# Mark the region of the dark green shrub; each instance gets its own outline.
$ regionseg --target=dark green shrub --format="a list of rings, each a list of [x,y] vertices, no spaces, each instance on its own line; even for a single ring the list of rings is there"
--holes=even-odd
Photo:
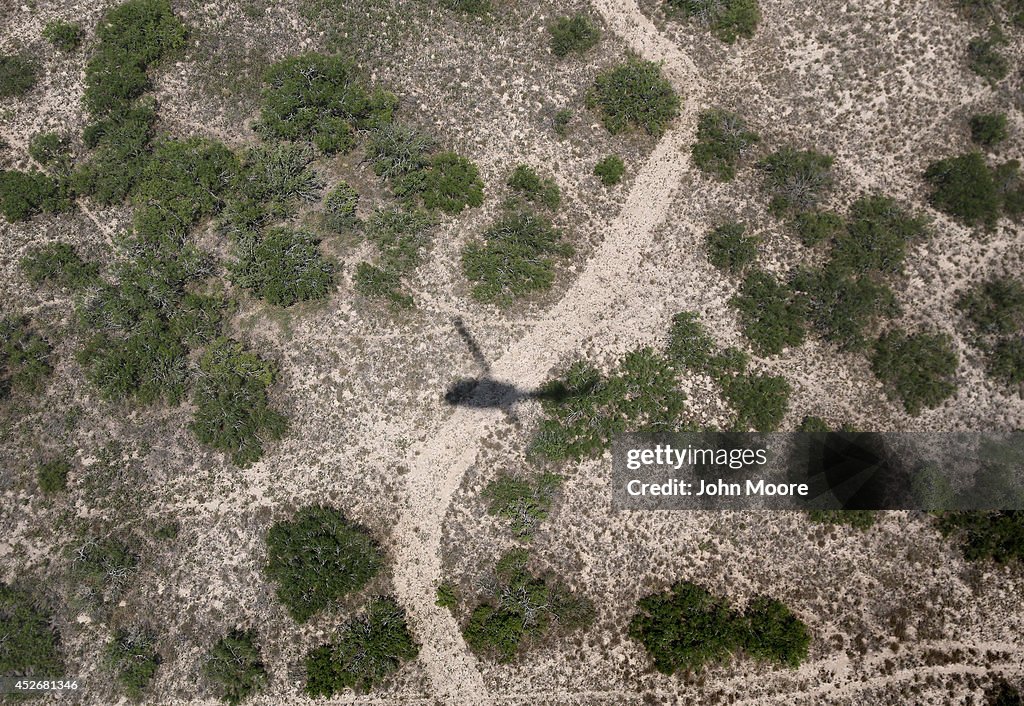
[[[447,9],[475,16],[482,15],[491,10],[492,5],[490,0],[439,0],[439,4]]]
[[[826,433],[832,431],[827,422],[816,416],[809,415],[804,417],[799,426],[797,431],[805,433]]]
[[[759,596],[750,602],[744,613],[744,620],[746,629],[742,644],[744,651],[750,656],[758,660],[778,663],[794,669],[807,659],[811,637],[806,625],[794,615],[786,605],[773,598]]]
[[[55,459],[42,464],[37,469],[36,475],[38,484],[41,491],[46,494],[54,494],[65,491],[67,486],[67,478],[71,468],[71,464],[67,461],[63,459]]]
[[[770,209],[777,214],[789,211],[805,211],[815,208],[825,192],[832,186],[833,181],[831,171],[834,159],[811,150],[796,150],[789,147],[785,147],[758,162],[757,166],[764,174],[764,189],[770,197]]]
[[[868,529],[875,524],[877,517],[876,512],[868,510],[813,510],[808,512],[809,519],[814,522],[824,524],[846,525],[855,529],[864,530]]]
[[[155,649],[155,639],[148,631],[136,629],[131,631],[118,630],[104,650],[104,658],[106,665],[113,673],[125,694],[134,701],[140,701],[154,676],[161,661],[161,657]]]
[[[699,372],[705,370],[715,355],[715,343],[705,325],[701,323],[697,314],[693,312],[684,311],[673,316],[666,353],[671,360],[693,371]]]
[[[677,10],[687,19],[692,19],[709,28],[713,36],[726,43],[733,43],[740,38],[752,38],[760,21],[760,12],[758,0],[665,0],[670,8]]]
[[[730,222],[718,226],[708,233],[705,239],[709,262],[715,267],[734,273],[740,272],[756,259],[759,239],[753,236],[744,236],[745,226],[734,222]]]
[[[30,157],[48,169],[63,174],[69,171],[72,157],[69,139],[64,135],[53,132],[35,134],[30,141],[28,149]]]
[[[366,147],[366,159],[371,163],[376,174],[390,183],[400,197],[417,191],[416,181],[430,163],[430,155],[436,147],[436,140],[402,124],[392,123],[373,131]]]
[[[83,39],[84,33],[80,25],[76,23],[57,21],[52,21],[47,23],[42,32],[43,37],[49,41],[56,48],[65,52],[71,52],[77,49],[80,45]]]
[[[405,612],[395,599],[388,597],[372,600],[364,613],[343,624],[335,642],[313,649],[306,657],[307,684],[304,691],[309,695],[331,697],[350,688],[357,693],[368,692],[400,669],[403,663],[416,658],[420,649],[408,629]]]
[[[745,335],[758,355],[775,355],[781,353],[785,348],[798,346],[804,342],[806,308],[802,299],[796,296],[770,273],[756,269],[748,274],[741,285],[739,293],[729,301],[738,311],[741,324]]]
[[[1024,330],[1024,281],[1008,277],[990,279],[976,285],[960,298],[958,305],[979,334],[985,335],[1000,334],[1010,334]]]
[[[598,162],[594,168],[594,174],[600,178],[603,185],[610,186],[617,184],[620,182],[625,172],[625,166],[623,161],[618,155],[609,155]]]
[[[265,571],[268,579],[277,584],[276,594],[296,622],[305,622],[314,615],[330,608],[341,598],[364,587],[383,567],[383,559],[378,544],[364,527],[348,520],[340,511],[324,506],[310,506],[300,510],[293,519],[276,523],[267,534],[268,559]]]
[[[932,187],[931,202],[934,207],[969,225],[983,224],[992,228],[999,217],[1000,197],[993,174],[980,151],[965,154],[933,162],[923,175]]]
[[[115,601],[128,586],[128,582],[137,569],[139,558],[128,545],[121,541],[110,537],[87,537],[82,542],[70,547],[69,553],[71,561],[69,575],[75,594],[91,606],[96,607],[105,603]]]
[[[68,184],[63,180],[55,179],[39,171],[24,172],[15,170],[0,170],[0,211],[9,222],[23,221],[39,213],[58,213],[70,210],[73,203],[72,195]]]
[[[326,153],[347,152],[354,146],[354,131],[379,127],[392,121],[397,99],[393,94],[367,88],[355,65],[344,58],[313,53],[285,59],[273,65],[266,73],[262,112],[256,127],[264,135],[271,138],[289,140],[308,139]]]
[[[334,266],[324,258],[319,249],[320,239],[311,233],[293,230],[285,227],[274,227],[259,235],[249,236],[239,243],[239,259],[229,266],[232,282],[249,290],[272,305],[287,307],[301,301],[318,300],[328,296],[334,285]]]
[[[475,651],[503,662],[511,661],[524,647],[552,632],[555,627],[564,633],[586,627],[593,621],[594,607],[591,601],[570,591],[557,576],[535,576],[528,569],[529,554],[524,550],[512,550],[498,560],[495,570],[496,586],[471,613],[462,631],[468,646]]]
[[[866,335],[882,318],[894,316],[899,313],[899,307],[894,294],[887,285],[869,276],[854,274],[833,262],[820,269],[799,271],[792,281],[793,289],[804,294],[808,318],[823,337],[845,350],[862,350],[868,343]]]
[[[1021,179],[1020,172],[1020,163],[1016,160],[1010,160],[992,168],[992,174],[999,196],[1004,215],[1019,222],[1024,214],[1024,183]]]
[[[555,494],[561,486],[562,476],[550,473],[544,473],[535,478],[520,478],[509,475],[503,475],[490,482],[483,490],[483,496],[488,502],[488,510],[491,515],[496,515],[508,520],[513,533],[518,537],[529,537],[540,523],[548,516]]]
[[[560,189],[553,178],[542,178],[534,169],[527,165],[519,165],[514,170],[506,183],[509,187],[523,196],[527,201],[540,203],[550,209],[555,209],[560,204],[561,198]]]
[[[792,388],[784,378],[764,375],[739,374],[721,379],[723,394],[736,413],[734,427],[739,430],[747,430],[751,428],[761,432],[777,431],[786,413]]]
[[[451,152],[444,152],[436,155],[432,158],[427,169],[423,172],[421,193],[424,206],[429,209],[439,209],[450,214],[457,214],[467,207],[479,207],[483,202],[483,184],[476,165],[468,159]]]
[[[902,272],[908,245],[925,238],[926,224],[925,219],[909,214],[892,199],[884,196],[868,196],[860,199],[853,204],[847,228],[836,239],[832,255],[836,264],[858,272],[875,271],[887,274],[897,274]]]
[[[999,48],[1007,43],[1000,33],[994,33],[987,37],[977,37],[971,40],[968,46],[967,57],[970,70],[991,84],[995,84],[1007,76],[1010,68],[1008,59],[1003,55]]]
[[[85,70],[85,89],[83,100],[86,107],[96,119],[112,115],[115,122],[132,108],[135,101],[151,88],[147,69],[176,54],[184,48],[187,34],[184,26],[174,14],[168,0],[129,0],[105,13],[97,29],[98,45]]]
[[[174,406],[182,400],[187,384],[187,361],[188,351],[166,322],[150,314],[142,320],[136,330],[121,338],[105,333],[94,334],[78,354],[78,360],[86,369],[86,378],[99,388],[105,398],[115,400],[132,397],[142,404],[150,404],[162,399]]]
[[[832,211],[822,211],[812,210],[798,213],[794,219],[793,225],[802,244],[811,247],[823,242],[830,240],[840,232],[844,224],[842,217]]]
[[[612,134],[621,133],[631,126],[642,128],[655,137],[662,135],[671,121],[679,114],[680,100],[670,82],[662,76],[660,65],[631,57],[626,62],[599,73],[586,99],[587,107],[598,111],[605,127]]]
[[[555,256],[568,257],[573,251],[572,247],[562,241],[562,235],[547,218],[525,211],[504,214],[484,232],[482,241],[471,241],[462,252],[462,264],[465,275],[474,285],[471,292],[477,300],[508,305],[515,299],[528,293],[549,290],[554,281]]]
[[[422,251],[430,245],[430,229],[437,223],[433,217],[423,211],[379,210],[372,217],[367,228],[368,239],[376,246],[380,254],[379,266],[364,262],[358,264],[354,279],[357,292],[369,298],[386,299],[399,308],[407,308],[414,305],[414,299],[402,290],[403,278],[422,262]]]
[[[734,178],[741,158],[760,139],[758,135],[748,129],[744,120],[736,114],[723,109],[711,109],[701,113],[698,121],[697,140],[692,149],[693,161],[698,168],[715,176],[722,181],[728,181]]]
[[[458,607],[458,596],[457,587],[452,583],[447,581],[442,583],[437,587],[435,604],[439,607],[446,608],[453,610]]]
[[[1024,512],[1016,511],[998,511],[996,512],[961,512],[944,514],[938,518],[938,526],[942,534],[956,538],[965,557],[971,560],[991,560],[1001,564],[1018,563],[1024,559]]]
[[[263,689],[268,684],[268,675],[264,665],[255,630],[246,630],[234,629],[215,643],[207,654],[203,667],[203,673],[213,685],[218,697],[232,706],[236,706],[252,695]]]
[[[1024,695],[1015,687],[1002,679],[998,679],[995,684],[985,690],[985,706],[1024,706]],[[1014,22],[1019,26],[1024,25],[1024,15]]]
[[[583,361],[574,362],[563,375],[544,384],[539,393],[544,413],[531,451],[551,460],[579,459],[595,455],[607,448],[615,434],[630,431],[675,431],[682,428],[681,416],[685,408],[685,396],[678,388],[678,375],[670,360],[657,354],[649,347],[628,352],[618,363],[613,373],[606,377],[590,364]]]
[[[570,109],[560,109],[555,114],[553,120],[553,127],[555,132],[558,136],[563,138],[567,136],[570,124],[574,116],[574,112]]]
[[[969,122],[972,141],[981,146],[993,146],[1008,138],[1008,121],[1005,113],[987,113],[972,116]]]
[[[218,295],[208,295],[189,292],[184,295],[177,309],[169,322],[171,332],[189,346],[196,347],[208,343],[221,335],[224,321],[228,311],[233,307],[233,303]]]
[[[584,53],[596,46],[601,36],[600,30],[589,16],[584,14],[577,14],[558,18],[548,28],[551,35],[550,49],[558,57],[566,57],[570,52]]]
[[[993,348],[989,358],[989,374],[996,379],[1008,384],[1017,384],[1024,383],[1024,339],[1018,336],[997,341]]]
[[[221,337],[209,345],[199,361],[199,375],[193,400],[196,409],[190,426],[202,443],[229,454],[236,465],[247,466],[261,458],[265,441],[280,439],[286,429],[287,419],[269,406],[267,390],[276,379],[276,366],[254,353],[246,351],[240,343]]]
[[[24,56],[0,54],[0,99],[12,97],[21,97],[28,93],[38,81],[39,67],[36,62]]]
[[[18,389],[28,393],[40,391],[52,370],[50,362],[51,346],[46,340],[32,330],[28,318],[0,318],[0,399],[6,397],[12,389]]]
[[[359,195],[347,182],[341,181],[327,195],[324,202],[324,224],[329,230],[337,232],[345,232],[357,228],[359,224],[357,213],[357,208],[359,200]]]
[[[36,678],[54,678],[64,675],[64,666],[59,650],[59,637],[51,627],[51,618],[40,610],[31,594],[0,582],[0,635],[5,636],[0,642],[0,676],[26,676]]]
[[[75,191],[80,194],[88,195],[99,204],[106,206],[122,202],[133,189],[149,156],[149,144],[153,136],[156,115],[151,105],[140,105],[97,122],[87,127],[83,135],[86,146],[94,149],[92,156],[75,170],[72,180]]]
[[[372,299],[387,300],[395,307],[402,309],[412,308],[415,304],[413,297],[402,290],[402,276],[399,272],[374,265],[367,262],[359,262],[353,277],[355,290],[363,296]]]
[[[876,376],[889,387],[892,394],[901,401],[909,415],[917,416],[923,409],[936,407],[956,392],[957,386],[955,377],[959,362],[959,358],[948,335],[922,333],[909,335],[900,331],[893,330],[883,335],[876,344],[872,365]]]
[[[705,664],[727,661],[739,646],[743,636],[743,628],[739,614],[728,606],[728,602],[713,595],[701,586],[688,582],[678,582],[666,593],[649,595],[639,600],[637,613],[633,616],[628,629],[628,636],[642,644],[651,656],[658,671],[669,675],[682,671],[699,671]]]

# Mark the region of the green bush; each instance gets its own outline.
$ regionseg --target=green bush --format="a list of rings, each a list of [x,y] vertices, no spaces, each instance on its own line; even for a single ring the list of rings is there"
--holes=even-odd
[[[548,27],[551,37],[550,47],[556,57],[564,57],[573,52],[584,53],[596,46],[601,36],[600,30],[589,16],[584,14],[578,14],[558,18]]]
[[[313,53],[285,59],[273,65],[266,73],[262,111],[256,127],[259,132],[269,138],[289,140],[310,139],[324,153],[348,152],[355,144],[354,131],[379,127],[392,121],[398,99],[392,94],[366,87],[355,65],[344,58]]]
[[[872,365],[875,374],[903,404],[909,415],[917,416],[923,409],[936,407],[956,392],[957,386],[955,377],[959,362],[959,358],[948,335],[923,333],[909,335],[901,331],[893,330],[883,335],[876,344]]]
[[[887,274],[898,274],[902,272],[908,246],[924,238],[926,234],[926,223],[924,219],[909,214],[892,199],[884,196],[868,196],[860,199],[852,205],[848,226],[836,239],[832,255],[836,264],[858,272],[875,271]]]
[[[436,147],[436,141],[431,137],[402,124],[392,123],[373,131],[366,147],[366,160],[371,163],[376,174],[391,184],[397,195],[403,196],[417,191],[417,181],[430,162],[430,155]]]
[[[803,418],[797,430],[804,433],[827,433],[833,431],[826,421],[816,416],[808,415]]]
[[[693,371],[702,371],[707,368],[715,355],[715,343],[705,325],[699,320],[699,316],[693,312],[683,311],[673,316],[666,353],[671,360]]]
[[[134,701],[141,700],[156,672],[161,661],[161,657],[155,649],[155,638],[146,630],[118,630],[104,649],[104,658],[106,665],[114,674],[115,678],[127,696]]]
[[[607,448],[615,434],[630,431],[676,431],[682,428],[681,417],[685,407],[685,396],[678,388],[678,375],[671,361],[647,347],[626,353],[609,376],[604,376],[588,362],[578,361],[569,366],[563,375],[544,383],[539,393],[544,414],[531,450],[550,460],[580,459],[598,454]]]
[[[149,145],[154,133],[156,115],[152,105],[142,104],[99,121],[86,128],[83,138],[87,147],[95,149],[88,160],[77,167],[71,180],[77,193],[89,196],[100,205],[107,206],[121,203],[132,191],[149,157]]]
[[[790,211],[805,211],[816,207],[824,192],[832,186],[833,182],[831,171],[834,159],[811,150],[796,150],[789,147],[785,147],[758,162],[757,166],[764,174],[764,189],[770,197],[770,207],[773,212],[778,214]]]
[[[735,428],[742,430],[754,429],[760,432],[768,432],[777,430],[786,414],[792,388],[784,378],[764,375],[740,374],[722,378],[721,383],[724,396],[736,413],[734,424]]]
[[[981,146],[993,146],[1002,142],[1008,137],[1008,121],[1005,113],[987,113],[972,116],[969,122],[972,141]]]
[[[108,602],[114,602],[127,587],[130,579],[137,569],[139,558],[126,543],[111,537],[88,537],[69,548],[70,560],[69,578],[74,588],[75,595],[85,600],[88,605],[96,607]]]
[[[866,334],[883,318],[898,315],[899,307],[894,294],[886,284],[866,275],[855,275],[833,261],[818,270],[800,270],[792,280],[793,289],[805,295],[806,309],[809,319],[822,336],[844,350],[860,350],[867,346]]]
[[[556,209],[561,201],[560,189],[553,178],[542,178],[534,169],[527,165],[519,165],[514,170],[507,181],[509,187],[523,196],[527,201],[540,203],[550,209]]]
[[[29,143],[28,152],[31,158],[50,170],[62,174],[69,172],[72,159],[70,140],[63,134],[52,132],[34,134]]]
[[[364,527],[348,520],[340,511],[324,506],[310,506],[300,510],[292,520],[277,522],[267,533],[268,560],[264,570],[268,579],[277,584],[276,594],[296,622],[305,622],[318,613],[329,609],[341,598],[364,587],[383,567],[383,558],[378,544]]]
[[[483,184],[476,165],[467,159],[450,151],[434,155],[423,174],[421,195],[425,207],[432,210],[438,209],[451,214],[457,214],[467,207],[479,207],[483,202]]]
[[[996,512],[968,512],[948,513],[938,517],[938,528],[946,535],[956,538],[965,557],[971,560],[991,560],[1001,564],[1020,563],[1024,558],[1024,512],[1016,511],[998,511]]]
[[[570,124],[574,116],[574,112],[570,109],[560,109],[555,114],[553,118],[553,127],[555,132],[558,136],[563,138],[568,135]]]
[[[50,362],[51,346],[46,340],[32,330],[28,318],[21,318],[8,317],[0,319],[0,399],[6,397],[13,388],[32,393],[40,391],[52,370]]]
[[[452,610],[458,608],[458,601],[457,588],[453,583],[445,581],[441,583],[437,588],[435,605]]]
[[[511,661],[524,647],[552,632],[556,626],[563,633],[585,628],[594,618],[594,604],[587,598],[572,593],[557,576],[536,576],[528,570],[529,554],[524,550],[512,550],[498,560],[495,571],[495,587],[472,612],[462,631],[468,646],[478,653],[505,662]]]
[[[594,168],[594,174],[599,177],[603,185],[610,186],[618,184],[621,180],[625,172],[625,166],[623,161],[618,155],[609,155],[598,162]]]
[[[756,260],[759,238],[751,236],[744,236],[745,226],[735,222],[730,222],[718,226],[708,233],[705,239],[709,262],[717,268],[734,273],[740,272]]]
[[[969,42],[967,52],[968,68],[991,84],[997,83],[1008,75],[1010,67],[1009,61],[1002,53],[1000,49],[1006,42],[999,33],[994,33],[987,37],[976,37]]]
[[[304,692],[313,697],[322,696],[331,697],[350,688],[357,693],[368,692],[400,669],[403,663],[416,658],[420,649],[408,629],[405,612],[394,598],[386,597],[370,601],[365,613],[350,620],[343,625],[334,643],[315,648],[306,657],[307,682]]]
[[[669,81],[662,76],[660,65],[631,57],[626,62],[599,73],[586,99],[587,107],[598,111],[605,127],[611,134],[619,134],[631,126],[642,128],[652,135],[661,136],[680,111],[680,99]]]
[[[770,273],[758,269],[749,273],[741,284],[739,293],[729,301],[738,311],[741,324],[745,335],[758,355],[777,355],[787,348],[801,345],[805,337],[805,320],[806,308],[802,298],[796,296]]]
[[[357,214],[359,195],[347,182],[341,181],[327,195],[324,202],[324,226],[333,232],[346,232],[357,228],[360,224]]]
[[[643,645],[651,656],[658,671],[669,675],[685,671],[699,672],[705,665],[727,661],[741,648],[755,659],[774,662],[794,669],[807,658],[810,634],[806,626],[781,601],[763,596],[755,598],[743,613],[731,608],[726,599],[715,596],[699,585],[689,582],[677,582],[667,592],[646,596],[639,601],[638,610],[630,622],[628,635]]]
[[[220,337],[209,345],[199,361],[199,375],[193,399],[196,409],[190,426],[202,443],[229,454],[236,465],[245,466],[255,462],[262,456],[264,442],[281,438],[287,426],[287,419],[269,405],[267,390],[276,379],[276,366],[244,348],[240,343]]]
[[[982,224],[992,228],[998,219],[1001,201],[994,175],[981,153],[976,151],[932,162],[923,175],[932,188],[930,200],[933,206],[968,225]]]
[[[477,16],[482,15],[490,11],[492,6],[491,0],[439,0],[439,4],[447,9],[471,15]]]
[[[562,235],[547,218],[525,211],[504,214],[484,232],[482,241],[472,241],[462,251],[462,264],[465,275],[473,283],[472,294],[477,300],[508,305],[515,299],[526,294],[550,289],[554,281],[555,256],[566,257],[573,253],[572,247],[562,241]]]
[[[1007,217],[1019,222],[1024,214],[1024,182],[1021,178],[1019,160],[1010,160],[996,166],[991,172],[998,192],[1003,213]]]
[[[793,226],[802,244],[811,247],[831,239],[841,232],[844,225],[842,217],[832,211],[824,211],[812,210],[798,213],[794,219]]]
[[[142,404],[150,404],[161,399],[175,406],[182,400],[187,384],[187,361],[188,351],[166,322],[153,315],[148,315],[140,323],[138,328],[123,338],[113,336],[105,332],[94,334],[78,354],[78,360],[86,369],[86,378],[99,388],[104,398],[116,400],[132,397]]]
[[[111,116],[115,123],[132,108],[135,101],[151,88],[147,70],[183,50],[186,43],[186,29],[173,12],[169,0],[129,0],[105,13],[97,29],[98,45],[85,70],[85,89],[83,101],[89,112],[96,118]]]
[[[377,247],[380,254],[378,266],[363,261],[357,265],[354,279],[356,291],[369,298],[384,299],[399,308],[408,308],[414,306],[413,297],[402,290],[404,277],[413,271],[422,261],[422,251],[430,245],[430,229],[437,223],[433,217],[423,211],[377,210],[367,226],[368,239]]]
[[[238,248],[238,260],[229,265],[232,283],[250,290],[271,305],[287,307],[301,301],[318,300],[328,297],[334,285],[334,266],[324,258],[319,249],[320,239],[311,233],[295,230],[285,227],[274,227],[259,235],[255,235],[244,238]]]
[[[983,335],[993,335],[1010,334],[1024,330],[1024,280],[1007,277],[989,279],[976,285],[960,298],[958,305],[977,332]]]
[[[533,479],[503,475],[490,482],[483,490],[483,496],[488,502],[488,513],[507,519],[513,532],[518,537],[529,537],[537,527],[548,515],[556,493],[560,487],[563,480],[561,476],[550,473],[544,473]]]
[[[748,129],[744,120],[736,114],[723,109],[711,109],[702,112],[698,118],[697,140],[692,149],[694,163],[701,170],[711,174],[723,181],[734,179],[741,157],[760,139],[758,135]]]
[[[69,185],[63,180],[53,178],[39,171],[0,170],[0,211],[9,222],[23,221],[39,213],[60,213],[72,209],[73,200]]]
[[[218,697],[232,706],[236,706],[265,687],[268,682],[268,675],[264,665],[255,630],[246,630],[234,629],[215,643],[207,654],[203,667],[203,672],[207,679],[213,684]]]
[[[1010,385],[1024,384],[1024,338],[1018,337],[1004,339],[996,342],[990,354],[988,370],[990,375],[996,379]]]
[[[760,21],[760,12],[758,0],[665,0],[670,8],[680,11],[685,19],[692,19],[709,28],[713,36],[726,43],[734,43],[740,38],[752,38]]]
[[[5,637],[0,642],[0,676],[24,676],[38,678],[54,678],[64,675],[64,665],[59,649],[59,637],[51,627],[52,622],[49,616],[40,610],[31,594],[0,582],[0,634]]]
[[[67,486],[67,478],[72,466],[67,460],[61,459],[55,459],[42,464],[37,469],[36,475],[38,484],[41,491],[46,494],[54,494],[65,491]]]
[[[0,99],[14,97],[21,97],[28,93],[35,85],[38,79],[39,67],[35,61],[24,56],[0,54]]]
[[[51,21],[46,24],[42,32],[42,36],[46,39],[56,48],[65,52],[72,52],[78,48],[81,44],[84,34],[80,24],[60,21]]]
[[[1004,680],[999,678],[996,683],[985,690],[985,706],[1024,706],[1024,697],[1018,689]],[[1014,22],[1019,26],[1024,25],[1024,14]]]
[[[758,660],[778,663],[794,669],[807,659],[811,637],[806,625],[795,616],[785,604],[773,598],[759,596],[750,602],[744,613],[744,619],[746,630],[742,644],[744,651],[750,656]]]

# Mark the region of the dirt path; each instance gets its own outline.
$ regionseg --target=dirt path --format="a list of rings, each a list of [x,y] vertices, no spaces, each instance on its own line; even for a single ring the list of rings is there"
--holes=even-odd
[[[518,340],[492,367],[496,379],[513,382],[521,388],[537,386],[557,363],[578,349],[586,337],[611,328],[627,331],[635,324],[636,311],[620,300],[621,282],[636,268],[657,227],[665,220],[676,191],[690,167],[686,150],[692,142],[699,99],[696,66],[674,46],[667,42],[633,2],[601,0],[594,3],[611,29],[642,56],[664,60],[664,69],[683,97],[684,105],[680,118],[662,138],[638,174],[621,212],[608,228],[606,237],[572,288],[523,339]],[[447,703],[483,704],[492,702],[473,656],[466,647],[451,612],[435,605],[435,589],[441,578],[441,529],[450,502],[490,428],[505,419],[502,411],[458,408],[441,426],[430,433],[424,445],[410,453],[406,483],[406,504],[393,533],[404,542],[396,551],[395,585],[399,598],[408,611],[415,633],[423,646],[419,657],[431,680],[435,697]],[[609,316],[618,302],[624,316]]]

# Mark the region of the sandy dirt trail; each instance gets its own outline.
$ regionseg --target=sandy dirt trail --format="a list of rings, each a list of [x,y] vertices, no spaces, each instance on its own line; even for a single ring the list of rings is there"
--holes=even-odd
[[[675,194],[690,167],[687,151],[693,141],[699,97],[697,68],[678,48],[667,42],[633,2],[599,0],[593,3],[611,30],[625,39],[634,51],[646,58],[664,61],[663,69],[683,98],[683,111],[670,130],[663,136],[638,174],[621,212],[608,227],[604,240],[568,293],[521,339],[493,364],[493,376],[524,389],[538,385],[554,365],[579,348],[585,338],[596,333],[634,328],[636,312],[625,302],[623,317],[608,316],[620,299],[622,281],[640,264],[641,256],[668,213]],[[492,702],[473,656],[466,647],[457,624],[448,610],[435,606],[436,587],[441,578],[441,550],[442,524],[452,497],[477,454],[480,440],[506,416],[498,409],[459,408],[439,427],[430,432],[424,443],[410,452],[406,482],[406,502],[393,533],[403,541],[396,553],[395,588],[422,646],[420,659],[432,681],[433,695],[447,703],[483,704]]]

